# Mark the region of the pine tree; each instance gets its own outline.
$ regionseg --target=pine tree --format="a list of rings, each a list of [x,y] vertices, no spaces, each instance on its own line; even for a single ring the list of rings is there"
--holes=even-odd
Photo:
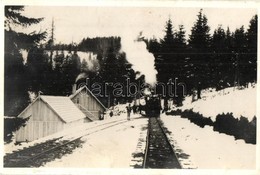
[[[161,47],[160,45],[160,50],[158,55],[156,58],[156,62],[155,66],[158,72],[157,79],[161,82],[166,82],[172,77],[174,73],[172,71],[174,70],[173,66],[175,66],[174,53],[174,48],[175,40],[174,42],[175,37],[174,35],[172,22],[170,18],[166,23],[165,35],[163,39],[160,41]]]
[[[148,46],[147,45],[149,52],[153,53],[155,57],[157,57],[159,53],[160,48],[160,44],[157,40],[156,38],[153,38],[149,40],[147,44]]]
[[[226,67],[225,71],[226,81],[227,82],[226,84],[228,87],[233,86],[234,86],[235,72],[236,52],[235,54],[234,49],[234,34],[230,32],[229,26],[226,31],[226,38],[225,43],[226,49],[225,54],[226,52]]]
[[[65,57],[64,52],[64,51],[63,49],[59,55],[58,51],[56,51],[56,53],[53,60],[54,60],[54,70],[56,70],[60,72],[61,72],[63,61]]]
[[[26,68],[24,64],[25,61],[22,57],[20,50],[24,49],[28,50],[38,44],[42,40],[46,37],[46,32],[40,33],[34,33],[28,34],[14,31],[15,26],[27,27],[31,25],[36,24],[43,20],[43,18],[29,18],[25,16],[21,15],[21,13],[25,8],[22,6],[5,6],[5,23],[4,21],[5,43],[4,57],[5,63],[5,74],[4,81],[5,79],[4,90],[4,115],[16,115],[20,113],[29,103],[28,88],[28,81],[27,75]]]
[[[28,77],[30,81],[28,82],[30,91],[33,92],[38,95],[39,90],[40,91],[44,94],[50,94],[52,85],[52,67],[50,63],[49,62],[49,58],[47,54],[44,50],[43,48],[39,48],[35,46],[36,47],[31,48],[28,53],[27,61],[26,65],[28,70]]]
[[[53,61],[54,59],[54,68],[52,72],[52,81],[53,79],[52,86],[52,90],[50,94],[57,95],[68,95],[65,92],[64,83],[63,85],[65,77],[63,73],[63,62],[65,58],[64,50],[62,49],[61,53],[60,54],[57,50],[56,52]]]
[[[180,78],[183,81],[185,81],[186,77],[185,62],[185,60],[187,56],[187,46],[185,37],[185,33],[184,26],[180,24],[179,29],[176,34],[176,38],[175,51],[176,62],[177,66],[178,66],[176,70],[178,71],[177,76],[176,78]]]
[[[226,34],[224,30],[220,25],[214,32],[212,39],[212,43],[211,45],[213,54],[212,56],[211,73],[213,78],[211,84],[217,88],[218,89],[223,88],[224,86],[226,77],[225,72],[227,63],[226,62]]]
[[[248,54],[247,71],[247,78],[248,82],[256,82],[257,78],[256,74],[257,72],[257,34],[258,36],[257,29],[257,25],[258,19],[257,15],[254,15],[250,21],[249,28],[247,31],[246,35],[247,39],[247,50]]]
[[[50,58],[49,62],[50,60],[50,65],[54,66],[53,65],[53,56],[54,42],[54,31],[55,27],[54,24],[54,20],[52,19],[51,34],[50,38],[47,43],[46,48],[46,49],[50,51],[50,57],[49,60]]]
[[[180,25],[178,31],[176,32],[175,45],[175,65],[174,78],[178,78],[179,79],[178,81],[186,84],[186,87],[188,82],[187,79],[186,75],[187,73],[186,65],[187,51],[187,46],[185,37],[185,33],[184,26],[182,25]],[[182,105],[182,102],[184,98],[184,94],[186,90],[181,87],[178,87],[176,93],[177,91],[177,93],[175,97],[175,101],[178,106]],[[176,85],[178,86],[178,84]]]
[[[30,34],[27,34],[19,32],[19,33],[14,31],[13,28],[15,28],[15,25],[19,25],[23,27],[27,27],[31,25],[36,24],[42,21],[44,19],[42,18],[29,18],[21,15],[21,12],[25,10],[23,6],[5,6],[5,43],[7,47],[5,47],[5,52],[9,52],[12,53],[12,51],[22,49],[27,49],[33,46],[38,44],[41,40],[45,39],[47,32],[37,33],[34,32]]]
[[[179,29],[176,35],[177,42],[180,46],[181,48],[185,48],[186,46],[185,32],[184,27],[183,25],[179,25]]]
[[[166,33],[162,41],[162,43],[166,44],[164,45],[169,45],[169,47],[172,43],[173,44],[174,37],[173,28],[172,22],[171,19],[167,19],[169,20],[166,22],[166,29],[165,31]]]
[[[81,68],[81,64],[79,56],[77,54],[76,49],[73,53],[69,52],[67,56],[65,58],[62,65],[62,83],[64,87],[62,92],[63,92],[64,95],[70,95],[71,93],[71,88],[74,83],[75,83],[76,79],[80,72]]]
[[[247,64],[247,54],[246,56],[247,50],[247,43],[246,34],[244,28],[244,26],[239,27],[241,28],[235,30],[234,35],[234,41],[235,63],[235,75],[234,84],[237,86],[246,85],[246,74],[248,73],[247,70],[246,66]]]
[[[195,24],[192,28],[191,33],[189,40],[189,46],[191,50],[190,57],[191,64],[193,65],[193,71],[191,72],[191,76],[194,77],[193,82],[193,87],[194,85],[197,89],[198,93],[198,98],[200,98],[200,94],[201,88],[202,88],[206,87],[209,82],[210,78],[209,73],[210,73],[208,63],[209,65],[210,59],[210,40],[211,38],[209,33],[210,29],[210,28],[207,23],[207,19],[205,15],[202,14],[202,9],[201,9],[198,15],[198,16],[197,20]]]

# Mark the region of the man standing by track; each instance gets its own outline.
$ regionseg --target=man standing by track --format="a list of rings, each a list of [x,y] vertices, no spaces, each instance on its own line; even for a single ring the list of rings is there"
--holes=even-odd
[[[127,120],[130,120],[130,116],[132,108],[130,102],[129,105],[126,107],[127,111]]]

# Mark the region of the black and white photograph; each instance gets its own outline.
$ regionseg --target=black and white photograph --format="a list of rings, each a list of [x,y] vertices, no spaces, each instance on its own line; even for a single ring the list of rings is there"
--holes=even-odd
[[[257,110],[260,106],[257,102],[258,86],[257,66],[258,31],[258,3],[254,1],[224,2],[220,6],[213,2],[197,3],[152,2],[146,1],[142,4],[119,1],[111,3],[61,3],[50,3],[27,1],[11,2],[6,1],[2,4],[3,26],[1,81],[2,95],[3,137],[2,170],[3,174],[31,174],[43,172],[54,168],[62,171],[49,171],[53,174],[57,173],[84,174],[85,169],[97,174],[121,173],[126,174],[164,174],[195,173],[200,174],[214,172],[218,174],[249,174],[256,175],[259,171],[259,146],[257,142]]]

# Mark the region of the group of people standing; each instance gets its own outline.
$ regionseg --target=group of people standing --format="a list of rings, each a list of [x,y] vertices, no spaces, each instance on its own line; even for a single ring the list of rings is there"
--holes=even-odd
[[[135,114],[139,111],[141,115],[141,111],[145,111],[146,115],[150,117],[159,117],[161,112],[166,112],[167,110],[171,108],[171,102],[170,104],[166,98],[163,102],[163,104],[161,104],[161,102],[160,98],[156,97],[158,98],[154,97],[156,98],[145,99],[146,103],[145,105],[141,105],[141,103],[139,106],[134,103],[132,107],[130,102],[126,107],[127,115],[127,120],[130,120],[130,116],[133,109],[133,114]]]
[[[130,120],[130,115],[132,110],[133,110],[133,114],[136,114],[138,111],[141,115],[141,109],[142,111],[141,105],[137,106],[135,103],[132,107],[130,102],[128,106],[126,106],[127,114],[127,119]]]

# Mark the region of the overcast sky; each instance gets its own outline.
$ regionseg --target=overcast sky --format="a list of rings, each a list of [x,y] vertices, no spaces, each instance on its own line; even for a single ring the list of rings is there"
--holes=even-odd
[[[174,29],[177,29],[180,24],[184,25],[187,35],[190,34],[191,27],[193,26],[200,8],[161,8],[152,7],[150,8],[138,7],[81,7],[69,6],[65,7],[51,6],[26,6],[24,14],[29,17],[44,17],[44,21],[37,25],[33,26],[25,30],[34,31],[45,30],[50,31],[52,18],[54,19],[55,25],[55,43],[70,43],[73,41],[77,43],[85,37],[108,36],[137,36],[140,31],[143,31],[144,36],[151,37],[162,38],[164,34],[165,24],[169,17],[172,18]],[[211,33],[215,30],[220,23],[226,29],[229,25],[231,32],[243,25],[247,28],[250,20],[253,15],[257,13],[256,9],[240,8],[203,8],[203,13],[207,16],[209,25],[211,29]]]

